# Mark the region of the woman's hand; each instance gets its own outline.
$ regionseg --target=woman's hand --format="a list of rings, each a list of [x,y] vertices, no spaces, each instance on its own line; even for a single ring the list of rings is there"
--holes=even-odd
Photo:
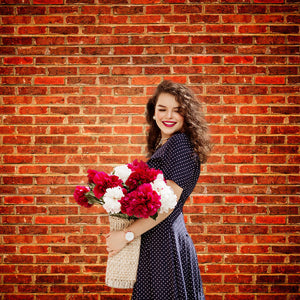
[[[126,246],[127,242],[125,239],[125,235],[124,231],[113,231],[106,235],[105,234],[107,245],[107,250],[109,254],[109,257],[114,255],[118,253],[120,251]]]
[[[126,230],[133,232],[135,237],[141,236],[142,234],[156,226],[171,214],[173,210],[171,210],[167,213],[159,213],[157,219],[153,220],[152,218],[148,218],[144,219],[143,218],[135,220]],[[104,235],[107,240],[107,250],[109,253],[109,257],[116,254],[126,246],[127,242],[125,239],[125,235],[124,231],[113,231],[106,235]],[[180,199],[181,194],[183,189],[174,182],[170,180],[167,180],[167,184],[172,188],[178,199]]]

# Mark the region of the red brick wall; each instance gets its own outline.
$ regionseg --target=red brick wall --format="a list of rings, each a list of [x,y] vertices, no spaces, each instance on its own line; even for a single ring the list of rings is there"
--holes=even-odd
[[[145,134],[144,105],[157,84],[165,78],[185,83],[192,87],[203,104],[215,146],[208,163],[203,166],[199,182],[185,209],[187,226],[196,246],[205,289],[208,300],[299,300],[299,226],[299,189],[299,128],[297,124],[299,93],[299,1],[295,0],[82,0],[2,0],[0,29],[1,73],[1,184],[0,209],[1,213],[0,280],[1,300],[21,299],[28,300],[130,299],[130,290],[113,290],[104,285],[106,254],[104,240],[99,234],[108,231],[108,219],[101,208],[81,209],[74,202],[72,195],[75,186],[86,182],[87,168],[109,171],[114,165],[145,158]]]

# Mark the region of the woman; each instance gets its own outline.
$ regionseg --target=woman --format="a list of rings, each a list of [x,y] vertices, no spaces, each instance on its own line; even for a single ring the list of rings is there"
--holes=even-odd
[[[173,211],[166,213],[160,214],[156,220],[150,218],[137,220],[127,228],[125,233],[122,231],[112,232],[107,235],[107,249],[110,255],[116,254],[132,239],[141,235],[141,246],[137,280],[134,286],[132,300],[201,300],[205,299],[203,292],[202,285],[195,248],[185,226],[182,210],[184,204],[196,185],[200,172],[200,164],[206,161],[210,148],[207,126],[205,121],[200,112],[200,105],[190,89],[181,84],[164,81],[157,88],[155,94],[148,100],[146,115],[150,128],[147,139],[148,152],[150,157],[147,163],[150,167],[162,170],[168,185],[172,187],[179,201]]]

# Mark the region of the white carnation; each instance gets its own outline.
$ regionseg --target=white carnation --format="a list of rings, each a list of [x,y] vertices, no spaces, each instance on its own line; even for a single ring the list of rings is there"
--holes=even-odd
[[[158,193],[161,197],[161,206],[159,212],[160,213],[167,212],[171,209],[174,209],[177,203],[177,197],[171,187],[167,185],[163,179],[163,175],[159,174],[152,184],[152,189]]]
[[[167,186],[160,192],[161,196],[161,206],[159,211],[160,213],[167,212],[171,209],[174,209],[177,203],[177,197],[173,191],[171,187]]]
[[[128,165],[120,165],[122,166],[118,166],[114,168],[113,174],[117,176],[125,183],[130,175],[132,171],[126,166]]]
[[[104,204],[103,206],[106,211],[110,214],[112,214],[119,213],[121,209],[121,205],[118,200],[120,200],[124,195],[124,194],[121,187],[119,185],[118,187],[110,188],[107,189],[106,192],[103,197]]]
[[[167,186],[164,180],[163,174],[159,173],[161,174],[158,174],[156,178],[151,184],[153,189],[158,193]]]

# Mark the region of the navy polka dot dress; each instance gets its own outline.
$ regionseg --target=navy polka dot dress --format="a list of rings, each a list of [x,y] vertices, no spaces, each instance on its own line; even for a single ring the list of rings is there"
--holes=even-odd
[[[176,133],[161,147],[155,152],[148,162],[150,167],[162,170],[164,175],[167,180],[172,180],[183,189],[181,196],[173,212],[163,221],[153,228],[142,235],[142,239],[140,255],[137,278],[133,291],[132,300],[205,300],[202,285],[195,248],[186,228],[182,211],[184,203],[193,190],[197,182],[200,172],[200,163],[198,157],[194,155],[188,137],[183,133]]]

